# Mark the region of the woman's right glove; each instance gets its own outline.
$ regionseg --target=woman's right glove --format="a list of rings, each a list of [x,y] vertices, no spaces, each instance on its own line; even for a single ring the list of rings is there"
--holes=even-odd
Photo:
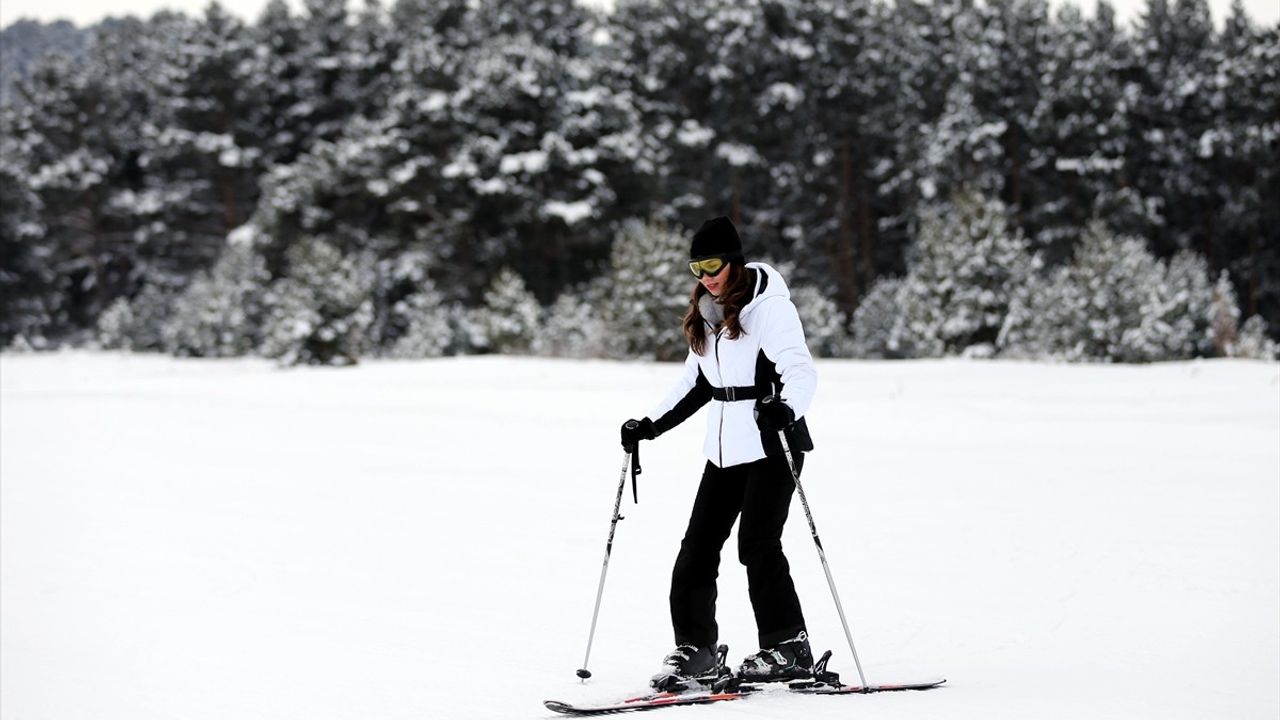
[[[755,408],[757,425],[762,431],[777,432],[785,429],[795,422],[795,415],[791,408],[778,395],[771,395],[757,401]]]
[[[640,420],[630,419],[621,426],[621,442],[624,449],[628,451],[634,451],[640,440],[651,440],[657,437],[653,422],[646,417]]]

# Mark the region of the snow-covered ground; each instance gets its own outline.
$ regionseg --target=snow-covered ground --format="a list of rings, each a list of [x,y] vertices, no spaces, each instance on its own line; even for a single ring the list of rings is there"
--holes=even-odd
[[[357,368],[280,370],[261,361],[191,361],[106,354],[0,356],[0,712],[6,720],[541,718],[543,699],[598,700],[637,690],[670,646],[665,587],[700,470],[701,415],[644,448],[639,506],[624,502],[587,684],[577,681],[622,457],[615,434],[622,419],[647,412],[679,374],[675,365],[480,358],[367,363]],[[868,676],[876,682],[945,674],[948,686],[926,693],[835,698],[769,697],[720,706],[663,710],[673,717],[1038,719],[1179,718],[1277,718],[1280,705],[1280,364],[1205,362],[1139,367],[1076,366],[958,361],[881,363],[821,361],[819,395],[810,415],[817,449],[805,470],[806,489]],[[835,649],[834,667],[856,676],[798,501],[784,539],[817,647]],[[722,570],[720,620],[734,662],[756,648],[744,573],[730,544]]]

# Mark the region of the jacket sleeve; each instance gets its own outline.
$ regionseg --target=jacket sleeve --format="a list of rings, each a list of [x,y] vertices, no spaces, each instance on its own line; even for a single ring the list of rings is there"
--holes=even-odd
[[[811,354],[807,346],[800,319],[793,303],[784,299],[771,303],[762,336],[761,347],[767,358],[774,363],[783,384],[782,399],[793,411],[797,419],[803,417],[811,405],[816,390],[817,375]]]
[[[683,375],[668,395],[648,416],[653,420],[655,431],[659,435],[678,425],[711,400],[711,386],[701,371],[697,355],[691,349],[685,363]]]

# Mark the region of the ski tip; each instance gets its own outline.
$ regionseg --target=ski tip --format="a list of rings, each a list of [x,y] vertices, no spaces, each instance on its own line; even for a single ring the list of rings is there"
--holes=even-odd
[[[573,711],[573,706],[564,702],[556,700],[544,700],[544,706],[549,710],[564,714],[571,714]]]

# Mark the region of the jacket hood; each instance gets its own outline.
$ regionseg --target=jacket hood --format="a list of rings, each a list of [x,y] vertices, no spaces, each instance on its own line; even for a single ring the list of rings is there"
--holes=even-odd
[[[758,271],[751,301],[741,310],[741,315],[749,314],[760,304],[773,298],[779,297],[785,299],[790,299],[789,289],[785,281],[775,268],[767,264],[759,262],[749,262],[744,267]]]

